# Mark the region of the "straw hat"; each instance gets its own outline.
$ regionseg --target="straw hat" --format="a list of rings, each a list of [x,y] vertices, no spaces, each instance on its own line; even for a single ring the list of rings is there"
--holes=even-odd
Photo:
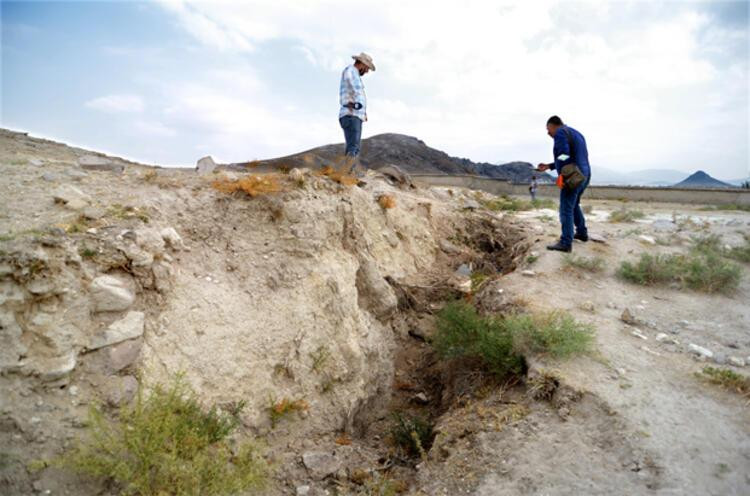
[[[355,60],[360,62],[364,64],[368,67],[373,71],[375,71],[376,70],[372,59],[369,55],[363,52],[362,52],[358,55],[354,55],[351,57]]]

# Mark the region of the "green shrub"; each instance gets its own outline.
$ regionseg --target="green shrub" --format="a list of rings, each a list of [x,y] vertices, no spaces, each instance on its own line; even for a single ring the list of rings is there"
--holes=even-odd
[[[408,456],[415,457],[425,457],[427,452],[431,448],[435,435],[432,423],[418,416],[407,416],[397,412],[393,416],[393,423],[390,431],[391,437],[395,445],[402,449]]]
[[[591,325],[578,322],[568,313],[557,310],[543,313],[510,315],[503,318],[502,324],[507,333],[513,336],[514,346],[517,352],[526,354],[531,353],[548,354],[556,358],[563,358],[578,354],[582,354],[590,351],[594,340],[594,331]]]
[[[438,313],[437,326],[437,331],[432,343],[440,355],[447,358],[467,357],[481,360],[490,371],[500,376],[521,373],[523,366],[523,358],[514,352],[512,336],[504,330],[499,319],[491,317],[483,317],[478,314],[473,306],[462,302],[454,302],[447,305]]]
[[[634,220],[643,218],[645,215],[642,211],[638,210],[624,208],[611,212],[609,216],[609,222],[617,223],[624,222],[633,222]]]
[[[643,253],[635,264],[628,261],[623,261],[618,271],[618,275],[625,280],[642,285],[650,285],[669,282],[678,278],[683,259],[683,255],[652,255],[647,253]]]
[[[603,258],[598,256],[592,257],[585,257],[566,254],[563,259],[564,266],[576,268],[592,272],[601,272],[604,268],[605,262]]]
[[[222,413],[213,405],[209,410],[202,407],[194,394],[184,383],[178,376],[168,388],[158,384],[146,398],[139,394],[133,405],[121,409],[115,420],[109,421],[97,406],[90,409],[90,438],[79,442],[74,451],[62,460],[62,464],[84,474],[111,480],[118,484],[125,495],[227,495],[262,486],[265,478],[266,466],[251,443],[242,444],[233,450],[226,437],[238,426],[237,415],[244,405],[240,404],[235,408],[234,415]]]
[[[531,314],[522,313],[509,315],[501,318],[490,316],[484,317],[479,315],[471,304],[456,302],[447,305],[438,314],[436,335],[433,340],[433,344],[440,355],[447,358],[464,357],[481,360],[488,370],[501,377],[522,372],[524,364],[523,354],[532,353],[548,354],[557,358],[561,358],[590,351],[593,340],[593,329],[588,325],[577,322],[569,314],[559,311]]]
[[[746,237],[743,245],[731,248],[724,253],[729,258],[742,262],[746,263],[750,263],[750,236]]]
[[[708,234],[710,235],[697,236],[691,238],[691,250],[700,253],[721,253],[722,249],[720,236],[716,234]]]
[[[674,282],[681,286],[709,293],[734,291],[738,287],[741,277],[741,268],[735,264],[724,259],[714,251],[704,251],[709,244],[705,244],[703,248],[697,249],[688,255],[659,255],[641,254],[640,259],[634,264],[627,261],[623,262],[618,271],[619,276],[628,281],[643,285],[650,285]]]
[[[738,287],[741,277],[741,268],[735,264],[724,259],[719,255],[715,253],[708,253],[702,256],[693,256],[685,258],[685,263],[684,284],[693,289],[709,293],[724,292],[730,292],[734,290]]]

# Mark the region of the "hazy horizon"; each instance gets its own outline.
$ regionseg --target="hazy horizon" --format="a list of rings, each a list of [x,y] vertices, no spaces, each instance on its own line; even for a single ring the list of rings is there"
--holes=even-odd
[[[625,173],[653,169],[671,169],[689,174],[701,169],[717,179],[734,180],[750,176],[748,86],[748,2],[512,2],[504,4],[433,2],[428,9],[393,1],[305,3],[279,0],[252,2],[2,2],[2,102],[0,123],[3,127],[147,163],[189,166],[206,154],[224,163],[275,157],[344,140],[337,121],[339,76],[353,54],[364,50],[372,55],[378,70],[365,76],[369,108],[363,137],[389,132],[411,135],[448,154],[477,162],[550,161],[552,144],[543,127],[548,116],[556,113],[586,136],[593,165]]]

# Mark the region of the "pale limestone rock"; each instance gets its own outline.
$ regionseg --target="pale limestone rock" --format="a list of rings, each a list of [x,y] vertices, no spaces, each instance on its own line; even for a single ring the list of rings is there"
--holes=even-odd
[[[169,246],[174,250],[178,251],[184,249],[184,245],[183,241],[181,237],[173,227],[166,227],[159,232],[162,238],[166,243]]]
[[[98,312],[105,311],[120,311],[125,310],[131,306],[135,299],[133,294],[120,279],[112,276],[103,275],[96,278],[91,284],[90,291],[93,302],[94,310]]]
[[[152,228],[141,228],[136,230],[136,240],[138,245],[145,250],[154,255],[160,255],[164,250],[165,242],[160,232]]]
[[[216,165],[214,161],[211,156],[207,156],[198,160],[196,167],[196,170],[199,175],[204,175],[212,173],[215,169]]]
[[[382,275],[374,261],[370,259],[362,259],[357,273],[356,284],[359,295],[360,304],[369,310],[380,320],[387,320],[397,308],[398,301],[393,290]]]
[[[102,333],[92,336],[87,349],[92,350],[111,345],[142,336],[144,329],[145,316],[143,312],[132,311],[127,313],[125,317],[113,323]]]
[[[322,451],[313,451],[309,452],[303,453],[302,458],[303,463],[312,478],[316,480],[322,480],[326,477],[335,473],[342,467],[342,461],[336,457],[333,453]]]
[[[21,356],[25,355],[27,351],[26,347],[21,341],[22,329],[18,324],[13,312],[0,309],[0,328],[3,332],[0,332],[0,372],[8,370],[12,370],[20,366],[20,362]]]
[[[66,376],[72,372],[76,365],[77,361],[77,354],[72,350],[62,356],[46,358],[39,358],[34,361],[33,366],[34,370],[41,380],[47,382],[54,381]]]
[[[87,204],[91,201],[91,197],[83,192],[79,189],[69,184],[63,184],[55,189],[52,193],[53,198],[56,202],[66,204],[76,201],[83,202]]]
[[[133,364],[139,357],[142,347],[143,342],[140,337],[135,339],[127,340],[109,347],[103,350],[106,355],[108,369],[114,372],[117,372]]]

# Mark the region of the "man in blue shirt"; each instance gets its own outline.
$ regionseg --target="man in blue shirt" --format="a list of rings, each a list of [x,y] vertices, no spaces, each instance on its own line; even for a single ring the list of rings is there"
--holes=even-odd
[[[547,134],[554,139],[554,163],[546,164],[539,164],[538,170],[543,171],[554,168],[560,177],[561,169],[568,164],[576,164],[586,179],[576,187],[571,189],[566,186],[561,186],[560,195],[559,214],[562,231],[560,239],[557,243],[546,247],[550,250],[568,252],[572,250],[573,238],[585,242],[589,240],[583,212],[580,207],[580,199],[590,181],[591,173],[586,142],[584,136],[576,130],[564,124],[560,118],[556,115],[549,118],[547,122]]]
[[[339,121],[344,133],[346,144],[346,152],[347,160],[351,161],[350,172],[354,170],[356,163],[356,158],[359,154],[362,129],[362,123],[367,120],[367,104],[365,92],[361,77],[375,68],[372,58],[367,54],[363,52],[358,55],[351,56],[356,61],[351,65],[346,67],[342,73],[340,88],[340,100]]]

